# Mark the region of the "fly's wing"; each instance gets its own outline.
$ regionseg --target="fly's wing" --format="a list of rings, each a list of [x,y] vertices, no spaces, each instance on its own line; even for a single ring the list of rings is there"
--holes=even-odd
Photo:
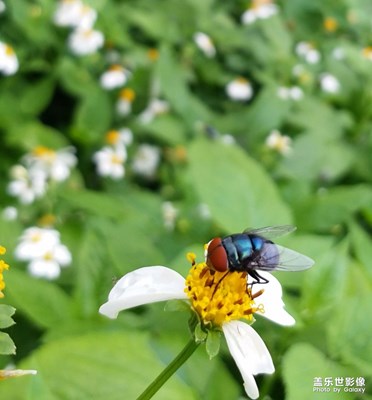
[[[266,271],[271,271],[275,270],[282,271],[299,271],[307,269],[311,267],[315,263],[312,259],[302,254],[290,249],[277,245],[273,243],[265,243],[264,247],[261,252],[260,257],[256,261],[255,265],[250,266],[254,269]]]
[[[252,229],[248,228],[249,229],[244,230],[244,233],[261,236],[262,237],[268,239],[270,239],[282,236],[290,233],[296,230],[297,229],[295,226],[291,225],[283,225],[279,226],[270,226],[256,229]]]

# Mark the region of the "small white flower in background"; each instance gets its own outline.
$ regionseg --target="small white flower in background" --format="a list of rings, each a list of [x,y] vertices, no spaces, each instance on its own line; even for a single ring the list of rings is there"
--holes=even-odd
[[[273,1],[269,0],[253,0],[250,7],[242,14],[241,19],[242,23],[246,25],[254,23],[257,19],[266,19],[278,13],[278,7]]]
[[[179,213],[179,210],[174,206],[172,202],[168,201],[164,201],[162,205],[162,212],[164,224],[164,226],[170,231],[174,230],[176,219]]]
[[[133,135],[132,131],[128,128],[120,128],[122,129],[115,130],[111,130],[106,133],[105,138],[106,143],[113,146],[127,146],[131,144],[133,140]]]
[[[7,44],[0,41],[0,73],[1,73],[8,76],[11,75],[15,74],[17,72],[19,68],[19,64],[18,59],[12,47]]]
[[[169,111],[169,103],[166,101],[155,98],[154,98],[152,99],[151,99],[148,105],[144,111],[138,116],[138,118],[143,124],[147,124],[151,122],[156,116],[166,113]]]
[[[341,60],[345,58],[345,54],[344,49],[340,47],[337,47],[333,49],[331,53],[332,57],[337,60]]]
[[[58,3],[53,19],[54,23],[58,26],[62,26],[88,29],[92,27],[96,21],[97,15],[97,11],[85,4],[79,0],[63,0]]]
[[[336,93],[340,91],[341,85],[338,79],[333,75],[329,73],[322,73],[320,77],[320,86],[323,91],[327,93]]]
[[[216,52],[216,51],[215,47],[210,37],[206,34],[202,32],[196,32],[193,37],[194,41],[199,49],[208,57],[211,58],[215,56]]]
[[[70,49],[75,55],[82,56],[94,53],[102,47],[104,43],[104,35],[99,31],[91,29],[81,28],[76,28],[70,35],[68,39],[68,44]]]
[[[206,203],[200,203],[197,207],[197,211],[199,215],[202,219],[207,220],[211,218],[211,213],[209,207]]]
[[[137,174],[150,179],[154,177],[156,173],[157,168],[160,161],[160,149],[156,146],[148,144],[143,144],[139,146],[132,162],[132,170]]]
[[[0,14],[4,12],[6,10],[6,6],[4,2],[1,0],[0,1]]]
[[[37,169],[28,170],[23,165],[17,165],[12,167],[10,172],[11,180],[7,186],[7,190],[8,194],[17,198],[21,203],[26,204],[30,204],[38,198],[42,197],[45,193],[47,188],[47,177],[44,171]]]
[[[290,100],[297,101],[301,100],[304,96],[303,90],[299,87],[298,86],[294,86],[292,87],[279,87],[277,93],[278,97],[279,97],[284,100]]]
[[[220,138],[221,142],[226,145],[232,145],[236,143],[235,137],[229,134],[222,134]]]
[[[126,116],[130,114],[132,110],[132,104],[135,98],[135,93],[132,89],[128,88],[125,88],[120,91],[118,99],[116,105],[116,109],[117,113],[121,116]]]
[[[14,253],[17,260],[28,262],[28,270],[31,275],[48,279],[55,279],[59,277],[61,271],[61,267],[66,267],[71,263],[72,259],[71,254],[67,247],[60,242],[60,234],[57,230],[49,228],[30,227],[25,230],[21,236]]]
[[[70,175],[71,170],[77,163],[77,158],[75,155],[75,147],[68,147],[58,150],[54,150],[44,146],[37,146],[31,153],[27,154],[24,158],[25,163],[30,171],[39,170],[44,172],[47,178],[60,182],[66,180]]]
[[[44,254],[45,250],[55,246],[60,242],[60,235],[57,230],[48,228],[31,227],[24,230],[20,238],[19,243],[15,250],[15,257],[19,260],[24,261],[28,261],[32,259],[40,257]]]
[[[17,219],[18,215],[18,211],[16,207],[10,206],[6,206],[2,211],[2,216],[3,220],[9,221],[13,221]]]
[[[61,272],[61,267],[65,267],[71,264],[72,259],[71,254],[67,247],[62,244],[57,244],[49,249],[45,249],[45,250],[41,257],[36,258],[29,261],[28,268],[29,273],[33,276],[38,277],[42,277],[51,280],[55,279],[59,277]]]
[[[292,142],[291,138],[285,135],[283,135],[277,130],[272,130],[269,135],[266,139],[266,143],[267,147],[274,150],[283,155],[287,155],[292,151],[292,147],[291,146]]]
[[[253,89],[250,82],[246,79],[241,77],[238,77],[227,84],[225,89],[228,96],[231,100],[238,101],[245,101],[251,99],[253,95]]]
[[[130,72],[118,64],[114,64],[106,71],[101,75],[100,79],[100,83],[103,88],[109,90],[113,89],[118,88],[125,85],[127,81],[130,76]]]
[[[296,54],[304,59],[307,63],[311,64],[315,64],[319,62],[321,57],[321,56],[318,50],[311,43],[302,41],[297,44],[295,50]]]
[[[96,164],[97,172],[100,176],[109,177],[116,180],[124,177],[125,172],[124,163],[127,157],[127,152],[125,146],[117,146],[113,147],[105,146],[100,150],[93,154],[93,162]]]

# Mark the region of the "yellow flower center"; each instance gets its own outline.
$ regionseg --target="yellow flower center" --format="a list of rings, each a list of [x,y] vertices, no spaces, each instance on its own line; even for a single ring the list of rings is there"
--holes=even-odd
[[[135,94],[134,90],[129,88],[125,88],[120,91],[119,97],[124,100],[132,103],[135,98]]]
[[[56,156],[56,152],[54,150],[44,146],[38,146],[34,148],[33,153],[34,156],[42,159],[46,161],[52,162],[54,161]]]
[[[148,58],[152,61],[156,61],[158,59],[159,55],[159,54],[158,50],[154,48],[150,48],[147,53]]]
[[[120,137],[120,132],[117,130],[111,130],[107,132],[105,136],[105,140],[108,144],[115,145],[118,141]]]
[[[9,265],[2,260],[0,260],[0,298],[3,298],[4,296],[3,292],[1,291],[5,288],[5,284],[3,276],[3,271],[9,269]],[[0,255],[1,255],[5,254],[6,250],[5,247],[1,246],[0,247]]]
[[[253,314],[257,311],[263,312],[263,305],[256,305],[254,299],[263,293],[263,291],[259,291],[253,295],[251,289],[247,284],[247,273],[243,272],[223,272],[213,271],[207,267],[205,262],[199,263],[195,263],[195,256],[191,254],[187,256],[193,265],[186,279],[186,285],[185,292],[188,296],[196,313],[198,314],[204,325],[220,326],[224,323],[233,320],[238,320],[243,318],[251,322],[254,320]]]
[[[335,32],[338,27],[338,23],[336,19],[332,17],[328,17],[323,21],[323,25],[326,31],[331,32]]]

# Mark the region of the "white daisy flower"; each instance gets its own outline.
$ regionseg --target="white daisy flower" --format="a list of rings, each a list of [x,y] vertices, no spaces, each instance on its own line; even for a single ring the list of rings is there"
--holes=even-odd
[[[107,144],[114,146],[121,146],[119,147],[125,146],[125,147],[131,144],[133,140],[133,135],[132,131],[128,128],[123,128],[119,129],[114,129],[107,132],[105,136],[105,140]]]
[[[301,100],[304,96],[303,90],[299,87],[297,86],[294,86],[290,87],[279,87],[277,93],[278,97],[284,100],[290,100],[297,101]]]
[[[266,139],[266,146],[269,148],[274,150],[283,155],[287,155],[292,151],[292,147],[291,146],[292,142],[291,138],[285,135],[283,135],[277,130],[272,130],[269,135]]]
[[[28,270],[31,275],[36,277],[45,278],[51,280],[55,279],[59,277],[61,272],[61,268],[67,266],[71,263],[72,259],[71,253],[65,245],[58,243],[55,245],[45,249],[42,255],[38,257],[31,260],[28,265]]]
[[[303,58],[307,63],[311,64],[315,64],[319,62],[321,58],[320,52],[314,47],[314,45],[308,42],[302,41],[297,44],[295,50],[296,54]]]
[[[45,194],[47,187],[47,177],[44,171],[34,168],[30,170],[25,168],[21,165],[17,165],[11,168],[10,174],[12,178],[7,187],[7,191],[9,195],[16,197],[21,203],[25,204],[29,204],[33,203],[36,199],[41,197]]]
[[[60,235],[57,230],[48,228],[30,227],[25,230],[22,234],[16,247],[14,252],[15,256],[18,260],[25,261],[29,261],[43,256],[45,252],[52,248],[56,247],[60,242]]]
[[[327,93],[331,93],[333,94],[339,92],[341,87],[340,81],[333,75],[329,73],[322,73],[320,77],[320,86],[323,91]]]
[[[176,221],[179,211],[174,205],[173,203],[169,201],[165,201],[162,205],[162,213],[163,217],[164,225],[167,229],[171,231],[174,229]]]
[[[13,75],[17,72],[19,68],[19,64],[18,59],[12,47],[5,43],[1,42],[0,43],[0,73],[4,74],[5,75]]]
[[[211,58],[215,56],[216,52],[216,51],[215,47],[210,37],[206,34],[202,32],[196,32],[193,37],[194,41],[199,49],[208,57]]]
[[[246,25],[251,24],[260,19],[266,19],[278,13],[278,6],[270,0],[253,0],[251,6],[242,14],[241,19],[242,23]]]
[[[137,174],[149,179],[153,178],[156,172],[158,165],[160,161],[160,149],[156,146],[147,144],[143,144],[139,146],[137,151],[132,162],[132,170]]]
[[[108,297],[108,301],[100,307],[100,313],[110,318],[116,318],[120,311],[138,306],[155,302],[178,299],[187,301],[205,327],[211,326],[223,332],[229,349],[242,375],[246,392],[251,399],[258,399],[259,393],[254,376],[261,373],[271,374],[275,371],[271,356],[264,342],[253,328],[241,319],[245,319],[248,323],[252,323],[254,319],[253,314],[258,314],[286,326],[294,325],[295,321],[292,316],[285,311],[282,299],[282,291],[281,286],[277,279],[267,272],[260,272],[268,281],[266,285],[254,284],[254,293],[247,283],[246,275],[236,272],[227,274],[217,271],[211,272],[205,262],[196,264],[194,255],[190,255],[192,267],[186,280],[175,271],[163,266],[154,266],[141,268],[127,274],[116,283]]]
[[[230,99],[236,101],[245,101],[251,99],[253,95],[253,89],[249,81],[244,78],[240,77],[238,77],[226,85],[226,92]]]
[[[116,109],[117,113],[121,116],[126,116],[130,114],[132,110],[132,104],[135,98],[135,93],[132,89],[128,88],[125,88],[120,91],[118,99],[116,105]]]
[[[102,47],[104,43],[104,35],[99,31],[91,29],[83,28],[76,28],[70,35],[68,39],[68,44],[70,49],[75,55],[82,56],[94,53]]]
[[[31,275],[36,277],[40,277],[48,279],[55,279],[59,277],[61,271],[61,267],[65,267],[69,265],[72,259],[71,254],[67,247],[60,243],[60,235],[57,230],[50,228],[29,227],[25,230],[21,236],[14,252],[15,258],[22,261],[28,261],[28,270]]]
[[[71,170],[77,163],[77,159],[75,155],[75,150],[73,147],[69,147],[58,150],[54,150],[43,146],[37,146],[32,153],[28,154],[23,158],[30,171],[31,170],[42,170],[49,179],[60,182],[66,180],[70,175]]]
[[[149,123],[158,115],[166,113],[169,111],[169,103],[166,101],[155,98],[154,98],[152,99],[151,99],[148,105],[144,111],[140,114],[138,118],[143,124],[147,124]]]
[[[94,24],[96,20],[97,16],[97,12],[92,8],[79,0],[62,0],[59,1],[53,18],[54,22],[57,26],[61,26],[78,28],[90,29]]]
[[[121,87],[125,85],[130,75],[130,72],[121,66],[114,63],[107,71],[102,74],[100,78],[100,82],[101,86],[105,89],[110,90]]]
[[[93,154],[93,162],[96,164],[97,172],[100,176],[109,177],[116,180],[124,177],[125,172],[124,163],[127,157],[127,152],[124,146],[117,146],[113,147],[105,146],[100,150]]]
[[[17,219],[18,215],[18,211],[16,207],[10,206],[6,206],[2,211],[2,216],[3,220],[9,221],[13,221]]]
[[[0,14],[4,12],[6,9],[6,4],[1,0],[0,1]]]

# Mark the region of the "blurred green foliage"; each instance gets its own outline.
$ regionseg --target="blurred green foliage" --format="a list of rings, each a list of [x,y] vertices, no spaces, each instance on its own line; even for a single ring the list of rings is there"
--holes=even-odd
[[[240,19],[250,1],[187,0],[85,1],[99,13],[94,27],[104,33],[105,47],[84,57],[72,54],[67,44],[71,29],[52,23],[57,3],[51,0],[6,1],[6,9],[0,16],[0,40],[12,46],[19,60],[20,68],[13,76],[0,76],[1,206],[17,206],[19,216],[14,220],[0,219],[0,243],[8,248],[7,261],[12,268],[4,274],[6,303],[16,307],[15,325],[5,330],[16,342],[17,356],[0,358],[0,368],[15,362],[19,368],[38,369],[38,376],[0,382],[0,398],[16,400],[135,399],[184,345],[188,338],[187,315],[166,312],[157,304],[123,313],[113,322],[98,315],[98,308],[105,300],[115,280],[127,272],[145,265],[167,265],[186,275],[189,267],[184,255],[192,248],[201,260],[204,245],[211,237],[266,225],[295,224],[299,232],[280,242],[315,259],[315,266],[309,271],[295,274],[277,273],[283,286],[285,304],[298,323],[292,328],[284,328],[260,319],[254,325],[272,354],[276,371],[274,375],[257,377],[262,399],[324,399],[324,394],[313,392],[314,377],[365,377],[366,393],[327,394],[327,399],[372,399],[372,344],[369,314],[372,302],[372,62],[367,53],[372,41],[370,0],[278,1],[278,14],[244,26]],[[225,348],[210,362],[201,348],[154,398],[163,399],[237,399],[244,393],[239,373]],[[46,195],[29,205],[20,204],[7,194],[10,168],[40,144],[57,150],[72,145],[77,149],[78,164],[67,181],[51,186]],[[62,239],[72,253],[73,261],[55,282],[29,276],[23,263],[11,256],[24,228],[37,225],[44,214],[53,214]],[[104,145],[106,132],[126,126],[133,132],[124,179],[116,181],[97,175],[91,156]],[[130,114],[123,116],[115,112],[119,89],[105,90],[100,83],[100,76],[114,61],[132,72],[126,85],[136,93]],[[136,151],[145,142],[161,148],[161,162],[152,178],[140,177],[130,167]],[[254,97],[246,101],[234,101],[226,95],[225,86],[240,75],[251,82]],[[286,155],[269,148],[265,141],[273,129],[291,137],[291,151]],[[168,101],[169,110],[144,123],[138,118],[153,97]],[[318,63],[306,63],[295,51],[298,42],[311,42],[322,56]],[[208,57],[196,46],[192,35],[201,31],[209,35],[217,49],[215,57]],[[170,200],[178,211],[172,230],[164,225],[161,204]],[[339,91],[327,92],[319,84],[323,73],[332,74],[340,83]],[[303,99],[284,99],[277,95],[281,87],[300,87]],[[227,132],[233,138],[234,144],[225,143]],[[210,210],[208,216],[200,212],[200,205]],[[0,319],[2,329],[10,325]]]

